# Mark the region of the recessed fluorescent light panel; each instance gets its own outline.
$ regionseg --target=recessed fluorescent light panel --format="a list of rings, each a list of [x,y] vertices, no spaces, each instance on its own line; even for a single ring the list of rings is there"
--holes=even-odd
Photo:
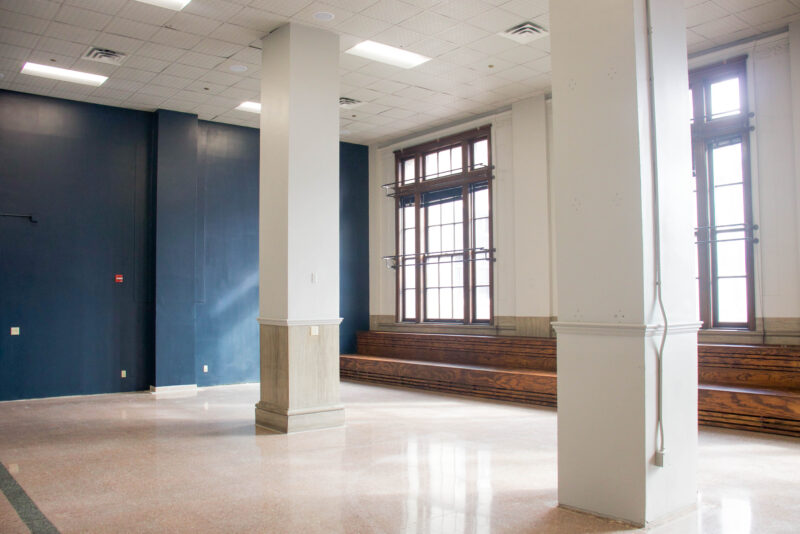
[[[255,113],[261,113],[261,104],[257,102],[246,101],[241,104],[235,108],[237,110],[250,112]]]
[[[182,10],[191,0],[137,0],[140,2],[178,11]]]
[[[431,58],[412,52],[369,40],[360,43],[345,52],[346,53],[403,68],[409,69],[417,66],[430,60]]]
[[[104,76],[56,67],[28,62],[26,62],[22,68],[21,73],[63,81],[95,86],[101,86],[108,78]]]

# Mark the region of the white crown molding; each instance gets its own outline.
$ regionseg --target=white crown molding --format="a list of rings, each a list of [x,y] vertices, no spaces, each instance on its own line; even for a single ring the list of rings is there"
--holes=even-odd
[[[654,337],[662,334],[664,329],[663,324],[604,323],[582,322],[570,322],[559,321],[551,323],[557,334],[574,335],[599,336],[638,337]],[[690,322],[686,323],[668,324],[667,334],[683,334],[690,333],[696,335],[702,324],[701,322]]]

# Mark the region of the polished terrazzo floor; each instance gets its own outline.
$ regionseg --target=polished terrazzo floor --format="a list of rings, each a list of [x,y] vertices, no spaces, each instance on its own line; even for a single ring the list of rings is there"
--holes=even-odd
[[[258,397],[257,385],[230,386],[202,389],[192,396],[157,398],[148,393],[105,395],[0,403],[0,462],[43,514],[61,532],[77,532],[474,533],[552,533],[637,532],[630,526],[556,508],[556,410],[470,400],[449,396],[344,382],[341,393],[347,410],[347,427],[284,436],[254,429],[252,408]],[[703,429],[700,433],[699,508],[670,522],[649,526],[648,533],[800,533],[800,440],[732,431]],[[29,532],[8,500],[0,493],[0,533]]]

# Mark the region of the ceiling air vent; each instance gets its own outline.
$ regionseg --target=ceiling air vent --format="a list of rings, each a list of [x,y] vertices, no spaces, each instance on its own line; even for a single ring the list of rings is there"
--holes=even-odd
[[[119,65],[124,61],[127,56],[126,54],[107,49],[104,49],[95,47],[91,47],[82,57],[83,59],[115,65]]]
[[[346,109],[351,109],[356,107],[362,104],[363,102],[352,98],[344,97],[340,97],[339,102],[340,107]]]
[[[526,44],[543,37],[547,36],[549,33],[542,25],[532,22],[526,21],[497,34],[510,39],[521,44]]]

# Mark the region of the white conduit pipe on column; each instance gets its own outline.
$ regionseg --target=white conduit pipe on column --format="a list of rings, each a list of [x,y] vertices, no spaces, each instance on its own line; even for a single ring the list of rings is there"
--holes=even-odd
[[[658,368],[657,373],[657,427],[659,443],[655,458],[655,465],[663,468],[665,453],[665,435],[663,421],[663,383],[664,361],[664,348],[666,341],[668,326],[668,320],[662,297],[662,285],[660,225],[659,184],[658,157],[655,100],[652,11],[651,0],[645,0],[647,32],[648,60],[648,75],[649,79],[648,88],[649,118],[651,159],[653,212],[653,240],[655,271],[655,285],[657,300],[663,321],[663,328],[660,342],[657,351]]]

